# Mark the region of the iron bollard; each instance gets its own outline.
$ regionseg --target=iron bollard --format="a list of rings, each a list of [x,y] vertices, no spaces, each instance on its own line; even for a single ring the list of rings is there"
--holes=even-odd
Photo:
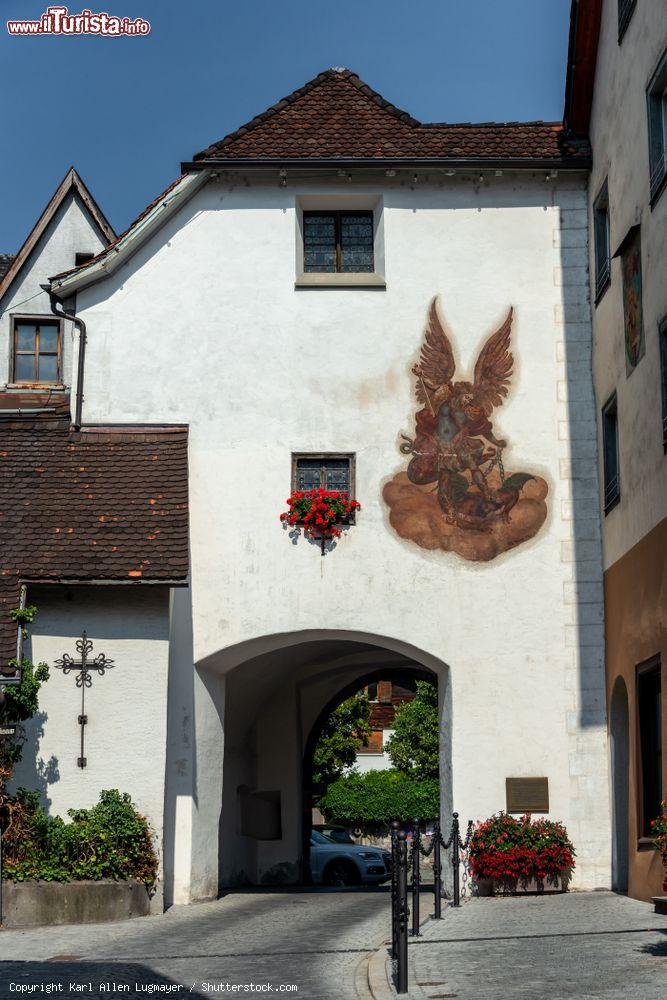
[[[420,832],[420,821],[416,817],[413,822],[412,849],[412,936],[420,936],[420,855],[421,851]]]
[[[453,897],[452,906],[456,907],[460,906],[460,842],[458,813],[454,811],[451,837],[452,843],[453,892]]]
[[[407,993],[408,989],[408,921],[409,915],[407,898],[407,875],[408,861],[406,833],[401,828],[397,835],[397,849],[396,853],[398,869],[397,878],[397,912],[396,990],[397,994]]]
[[[434,824],[434,848],[433,852],[434,898],[434,919],[440,919],[442,915],[441,911],[442,907],[442,875],[441,852],[441,832],[440,821],[438,818]]]
[[[397,959],[397,924],[398,902],[397,894],[398,878],[398,858],[397,853],[398,841],[399,821],[393,820],[390,826],[392,866],[391,879],[391,905],[392,927],[392,959]]]

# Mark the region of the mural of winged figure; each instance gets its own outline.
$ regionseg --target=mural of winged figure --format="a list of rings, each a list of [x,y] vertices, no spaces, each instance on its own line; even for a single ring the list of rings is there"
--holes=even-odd
[[[506,478],[502,455],[507,442],[494,433],[491,419],[494,409],[501,405],[507,395],[513,368],[513,356],[509,348],[514,310],[510,307],[504,322],[487,340],[481,350],[474,368],[473,381],[454,381],[456,365],[452,346],[439,318],[436,296],[431,302],[419,363],[411,369],[416,378],[416,397],[422,408],[415,414],[416,432],[413,439],[402,433],[401,453],[412,455],[407,471],[409,482],[419,486],[433,484],[440,507],[448,523],[461,528],[485,531],[497,520],[507,521],[509,513],[518,501],[523,486],[534,476],[518,472]]]

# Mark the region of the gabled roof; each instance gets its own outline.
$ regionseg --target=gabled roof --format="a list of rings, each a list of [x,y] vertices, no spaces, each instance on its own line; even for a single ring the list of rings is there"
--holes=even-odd
[[[73,191],[78,194],[104,239],[109,243],[115,239],[116,234],[82,179],[74,167],[70,167],[42,214],[4,274],[0,265],[0,300],[14,280],[65,199]]]
[[[8,611],[17,606],[20,582],[64,582],[186,583],[188,574],[188,482],[187,427],[89,427],[75,434],[66,418],[33,425],[26,421],[2,428],[0,447],[0,671],[16,651],[16,626],[9,620]]]
[[[436,124],[423,124],[386,100],[348,69],[333,68],[325,71],[241,127],[194,156],[193,166],[233,160],[251,161],[398,160],[415,160],[534,162],[560,164],[588,160],[591,152],[585,138],[569,136],[561,123],[536,122]]]

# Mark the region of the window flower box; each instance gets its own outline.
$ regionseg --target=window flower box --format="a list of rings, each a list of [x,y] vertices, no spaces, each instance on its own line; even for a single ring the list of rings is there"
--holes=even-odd
[[[295,491],[287,499],[288,510],[280,514],[280,521],[287,527],[301,528],[306,536],[321,541],[323,552],[325,541],[341,537],[341,526],[353,523],[355,512],[360,509],[360,504],[355,500],[350,500],[345,492],[330,491],[321,488],[305,491]]]

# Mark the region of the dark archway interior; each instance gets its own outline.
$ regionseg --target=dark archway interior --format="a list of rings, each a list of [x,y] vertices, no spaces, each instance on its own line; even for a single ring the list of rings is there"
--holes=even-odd
[[[308,854],[312,809],[312,755],[324,720],[337,705],[366,684],[379,679],[426,678],[440,683],[443,720],[447,711],[447,666],[423,654],[396,641],[359,633],[321,633],[305,634],[301,640],[289,642],[292,637],[275,637],[276,646],[259,651],[225,671],[223,785],[218,837],[220,890],[243,884],[297,884],[309,874]]]
[[[417,665],[404,663],[392,666],[376,667],[346,685],[326,703],[320,712],[308,735],[305,745],[302,769],[303,779],[302,800],[303,868],[302,875],[304,884],[310,884],[311,880],[309,859],[310,851],[310,838],[312,827],[312,811],[314,802],[313,771],[313,761],[315,749],[323,728],[330,714],[341,704],[367,685],[379,680],[389,680],[396,684],[409,686],[417,680],[424,680],[437,684],[437,675],[432,671]]]

